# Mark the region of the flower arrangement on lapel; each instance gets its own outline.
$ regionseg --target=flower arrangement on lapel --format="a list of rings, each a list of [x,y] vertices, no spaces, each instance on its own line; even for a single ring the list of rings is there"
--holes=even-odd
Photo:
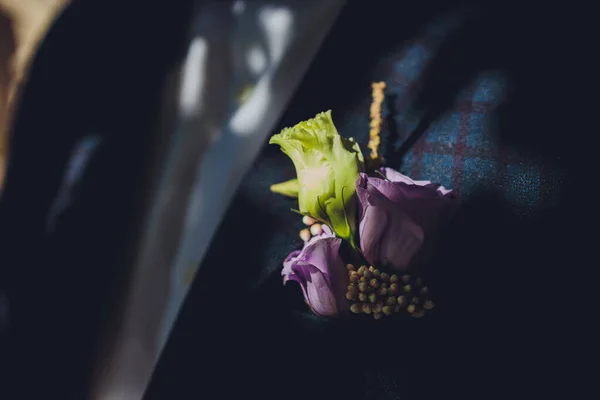
[[[430,182],[414,180],[390,168],[386,168],[378,151],[380,142],[381,112],[385,83],[373,83],[369,148],[371,152],[366,161],[355,139],[342,137],[333,123],[331,111],[319,113],[313,118],[283,130],[271,138],[269,143],[279,145],[284,153],[290,157],[296,169],[297,179],[273,185],[271,191],[298,199],[298,212],[303,215],[303,223],[308,227],[299,233],[304,243],[302,249],[291,252],[283,262],[283,284],[293,281],[299,284],[307,304],[315,314],[325,317],[335,317],[356,314],[367,314],[377,319],[406,312],[413,317],[421,317],[435,306],[427,288],[417,274],[434,249],[438,228],[450,218],[456,208],[457,202],[451,191]]]

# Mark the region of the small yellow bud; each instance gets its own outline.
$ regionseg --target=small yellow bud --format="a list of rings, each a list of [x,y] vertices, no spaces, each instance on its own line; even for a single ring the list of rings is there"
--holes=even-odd
[[[377,289],[379,287],[379,283],[377,279],[373,278],[369,281],[369,286],[375,289]]]
[[[396,305],[396,297],[392,296],[391,296],[386,299],[386,304],[390,306],[392,306]]]
[[[372,272],[374,277],[378,279],[382,276],[382,273],[377,269],[372,269],[374,270],[370,272]]]
[[[371,304],[365,303],[362,306],[362,308],[363,312],[367,314],[371,314],[372,310],[372,308]]]
[[[367,292],[368,286],[369,285],[365,282],[360,282],[358,285],[358,289],[359,289],[361,293],[362,291],[363,293]]]
[[[393,313],[393,308],[389,306],[384,306],[382,309],[382,310],[384,314],[389,316],[390,315]]]
[[[377,313],[381,313],[383,308],[383,304],[379,302],[377,302],[373,307],[373,312]]]
[[[391,275],[389,281],[390,283],[394,283],[398,282],[398,276],[396,274],[392,274],[394,275]]]
[[[347,266],[346,266],[348,271],[356,271],[356,269],[354,265],[352,264],[347,264]]]
[[[314,224],[317,221],[309,216],[305,216],[302,219],[302,221],[305,225],[310,226]]]
[[[323,231],[321,224],[316,223],[310,227],[310,233],[314,236],[320,235]]]
[[[377,320],[381,319],[383,315],[381,312],[375,312],[373,315],[373,317]]]
[[[383,297],[387,296],[388,292],[388,289],[384,287],[382,287],[378,289],[377,292],[378,295]]]
[[[423,306],[426,310],[430,310],[434,307],[434,303],[432,301],[428,300],[426,301],[425,301]]]
[[[404,296],[398,296],[397,299],[397,304],[401,306],[405,304],[406,300]]]
[[[360,303],[353,303],[350,307],[351,312],[352,312],[357,314],[361,312],[362,308],[362,304]]]
[[[309,240],[311,236],[310,233],[311,232],[307,229],[304,229],[300,231],[299,235],[301,239],[305,242]]]
[[[359,282],[359,276],[357,272],[355,271],[351,271],[349,275],[350,282],[356,283]]]
[[[365,271],[366,270],[367,270],[366,266],[362,265],[364,266],[360,266],[358,270],[358,273],[361,275],[363,275]]]
[[[361,292],[361,293],[358,294],[358,298],[360,302],[365,302],[367,299],[367,294]]]
[[[351,283],[350,283],[347,288],[348,292],[350,292],[354,293],[358,292],[358,289],[356,285]]]
[[[355,300],[357,298],[357,294],[352,292],[347,292],[346,295],[346,299],[350,301]]]
[[[375,267],[371,265],[371,266],[368,267],[368,269],[370,272],[374,272],[375,268]]]
[[[365,270],[363,274],[363,276],[367,279],[369,279],[373,276],[371,271],[367,270]]]
[[[371,303],[375,303],[377,299],[377,297],[376,293],[372,293],[368,295],[369,300]]]
[[[407,308],[408,313],[413,313],[416,309],[416,307],[415,306],[411,304],[411,306],[410,304]]]
[[[381,273],[381,280],[385,281],[383,282],[388,282],[390,278],[389,274],[385,273]]]
[[[395,283],[391,283],[389,287],[389,292],[393,294],[397,294],[399,290],[398,285]]]
[[[404,292],[406,293],[410,293],[412,289],[412,286],[410,285],[405,285],[403,288]]]

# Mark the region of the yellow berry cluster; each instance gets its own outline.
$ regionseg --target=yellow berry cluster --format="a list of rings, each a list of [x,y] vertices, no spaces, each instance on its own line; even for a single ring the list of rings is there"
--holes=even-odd
[[[434,304],[428,297],[428,288],[423,286],[420,278],[413,278],[408,274],[390,274],[383,272],[371,266],[361,266],[357,269],[354,265],[348,263],[347,268],[350,281],[347,292],[346,297],[351,303],[350,310],[354,313],[358,314],[362,313],[370,315],[377,319],[405,311],[412,316],[417,318],[423,316],[425,312],[433,308]]]

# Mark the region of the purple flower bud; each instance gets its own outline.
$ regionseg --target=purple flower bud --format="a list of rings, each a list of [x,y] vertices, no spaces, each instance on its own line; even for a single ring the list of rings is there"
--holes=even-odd
[[[345,297],[349,280],[348,274],[345,265],[339,255],[339,248],[343,240],[334,236],[328,226],[322,224],[323,232],[307,241],[302,250],[290,253],[283,263],[284,267],[282,272],[284,284],[291,280],[296,282],[301,286],[305,300],[314,313],[327,317],[331,317],[346,314],[349,309],[349,304]]]
[[[431,249],[439,225],[447,219],[456,208],[457,203],[453,198],[451,191],[427,181],[414,181],[408,177],[388,168],[382,168],[381,172],[386,178],[369,177],[362,172],[356,182],[356,189],[359,202],[359,225],[360,247],[366,260],[373,265],[387,266],[396,270],[405,271],[414,264],[426,258]]]

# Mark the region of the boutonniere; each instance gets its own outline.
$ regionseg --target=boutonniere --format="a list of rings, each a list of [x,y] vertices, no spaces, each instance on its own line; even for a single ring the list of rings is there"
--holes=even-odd
[[[271,186],[271,191],[298,199],[298,212],[307,228],[299,232],[304,244],[302,248],[289,254],[283,262],[283,284],[293,281],[299,284],[307,304],[315,314],[326,317],[335,317],[356,314],[367,314],[377,319],[403,313],[420,318],[435,306],[428,288],[419,276],[419,270],[434,252],[437,233],[442,224],[446,223],[456,208],[457,202],[451,190],[430,182],[414,180],[386,166],[379,152],[381,121],[381,105],[384,98],[385,83],[373,83],[373,102],[371,108],[370,140],[367,146],[371,152],[366,160],[355,139],[341,136],[334,125],[331,111],[323,112],[290,128],[286,128],[271,138],[269,143],[279,145],[284,153],[291,157],[298,178]]]

